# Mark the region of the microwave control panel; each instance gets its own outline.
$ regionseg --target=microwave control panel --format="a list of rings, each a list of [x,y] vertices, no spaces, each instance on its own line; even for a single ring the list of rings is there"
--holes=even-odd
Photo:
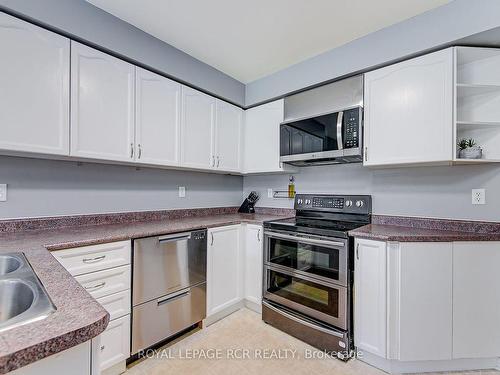
[[[361,114],[361,108],[357,107],[349,110],[344,111],[344,121],[343,119],[344,127],[344,148],[355,148],[359,147],[360,128]]]

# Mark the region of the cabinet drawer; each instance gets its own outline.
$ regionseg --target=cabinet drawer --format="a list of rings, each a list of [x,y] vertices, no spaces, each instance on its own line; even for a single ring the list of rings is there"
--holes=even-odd
[[[131,274],[130,265],[118,267],[93,273],[78,276],[74,278],[96,299],[102,297],[126,290],[131,288]]]
[[[102,270],[123,265],[130,264],[131,260],[131,240],[109,243],[88,246],[51,252],[53,256],[74,276]]]
[[[110,316],[110,320],[116,319],[121,317],[130,313],[131,293],[129,288],[128,290],[123,291],[106,296],[97,299],[98,302],[109,312]]]
[[[130,355],[130,314],[111,321],[105,331],[100,335],[100,341],[98,349],[100,362],[100,371],[104,370],[118,363],[127,359]],[[97,344],[99,340],[93,339],[93,344]]]

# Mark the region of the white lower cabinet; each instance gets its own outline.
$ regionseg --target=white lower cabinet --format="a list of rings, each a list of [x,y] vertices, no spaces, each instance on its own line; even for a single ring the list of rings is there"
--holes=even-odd
[[[261,311],[262,282],[263,230],[262,225],[250,224],[239,224],[208,229],[207,280],[207,318],[206,322],[211,323],[238,309],[244,305],[257,312]]]
[[[361,350],[365,350],[369,352],[382,357],[386,357],[386,307],[387,303],[386,292],[386,244],[382,242],[363,240],[356,240],[355,271],[354,302],[354,321],[355,345]]]
[[[242,299],[241,261],[240,240],[240,225],[227,226],[208,229],[207,268],[207,317],[222,311],[238,302]]]
[[[10,372],[11,375],[49,375],[60,374],[83,375],[97,375],[91,368],[91,342],[87,341],[69,349],[45,358],[26,366]]]
[[[500,356],[500,294],[499,290],[500,280],[500,242],[453,242],[453,358],[487,358]]]
[[[121,363],[123,364],[123,371],[125,371],[125,361],[130,355],[130,315],[128,314],[123,317],[111,320],[106,329],[100,336],[99,339],[94,339],[92,344],[97,346],[99,353],[100,368],[102,371]]]
[[[427,243],[423,242],[413,243],[404,242],[397,244],[388,244],[388,315],[388,358],[404,361],[447,360],[452,359],[452,243],[446,242]]]
[[[131,241],[121,241],[120,242],[108,243],[63,250],[53,252],[54,256],[76,279],[110,314],[110,321],[106,329],[103,333],[92,340],[92,366],[106,375],[116,375],[125,371],[125,361],[130,355],[130,318],[131,296]]]
[[[244,243],[244,299],[248,302],[247,306],[257,311],[261,311],[262,290],[263,274],[262,276],[263,264],[263,228],[261,225],[245,224],[242,227]]]
[[[386,242],[356,239],[355,252],[354,329],[355,346],[364,353],[368,362],[389,372],[419,372],[482,369],[497,366],[496,358],[500,357],[500,295],[497,290],[500,283],[500,242]]]

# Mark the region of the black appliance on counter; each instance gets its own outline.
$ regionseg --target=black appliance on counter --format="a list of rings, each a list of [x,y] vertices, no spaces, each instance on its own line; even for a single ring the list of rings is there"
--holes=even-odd
[[[352,293],[354,276],[354,240],[348,235],[349,231],[371,222],[371,195],[320,195],[298,194],[295,199],[296,217],[266,222],[264,224],[263,305],[262,317],[264,321],[322,350],[335,353],[339,359],[347,360],[353,347],[353,297]]]
[[[259,197],[258,193],[254,191],[252,191],[242,204],[237,212],[242,213],[255,213],[255,209],[254,207],[256,202],[258,201]]]

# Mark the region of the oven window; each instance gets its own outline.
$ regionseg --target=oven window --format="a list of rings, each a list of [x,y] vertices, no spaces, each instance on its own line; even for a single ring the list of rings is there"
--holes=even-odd
[[[287,275],[273,270],[269,270],[267,291],[273,294],[293,302],[327,314],[336,318],[339,318],[339,293],[338,289],[325,286],[312,282],[307,281],[294,276]]]
[[[330,248],[317,245],[306,244],[298,242],[279,239],[270,237],[269,252],[269,263],[284,266],[297,270],[320,276],[326,277],[335,280],[339,281],[340,253],[341,249]]]

